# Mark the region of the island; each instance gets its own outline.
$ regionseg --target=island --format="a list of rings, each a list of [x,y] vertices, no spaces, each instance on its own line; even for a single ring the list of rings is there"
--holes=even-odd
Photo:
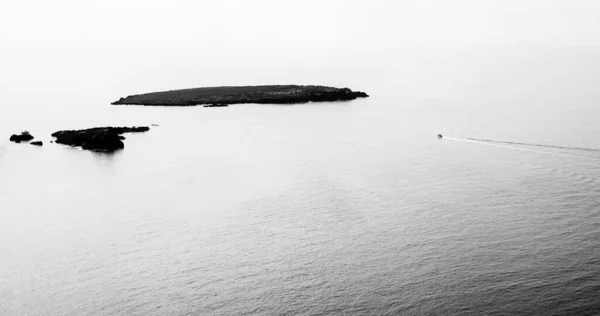
[[[149,130],[149,127],[143,126],[138,127],[101,127],[79,130],[66,130],[58,131],[50,135],[56,138],[56,143],[63,144],[88,150],[99,152],[112,152],[124,148],[124,143],[121,141],[125,139],[121,134],[125,133],[140,132],[145,132]]]
[[[9,139],[9,141],[18,143],[22,142],[26,142],[34,139],[34,138],[28,131],[24,131],[20,134],[12,134]]]
[[[261,104],[286,104],[331,101],[347,101],[367,97],[366,93],[358,91],[353,91],[347,88],[338,88],[322,86],[280,85],[267,85],[265,86],[230,86],[197,88],[156,92],[130,96],[111,103],[115,105],[173,106],[186,106],[207,105],[211,107],[215,105],[225,106],[229,104],[256,103]]]

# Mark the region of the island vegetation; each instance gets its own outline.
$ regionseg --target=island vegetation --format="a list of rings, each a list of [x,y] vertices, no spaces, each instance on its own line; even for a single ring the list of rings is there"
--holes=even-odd
[[[336,101],[347,101],[368,96],[365,92],[353,91],[347,88],[338,88],[322,86],[278,85],[269,85],[267,86],[231,86],[198,88],[149,93],[129,96],[110,103],[119,105],[172,106],[193,106],[197,105],[220,106],[225,106],[229,104],[253,103],[264,104],[287,104],[313,102]]]

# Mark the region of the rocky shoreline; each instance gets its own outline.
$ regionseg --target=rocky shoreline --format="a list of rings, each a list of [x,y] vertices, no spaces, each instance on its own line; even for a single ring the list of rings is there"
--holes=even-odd
[[[338,88],[322,86],[276,85],[269,86],[255,86],[209,87],[167,91],[128,96],[110,104],[117,105],[173,106],[185,106],[208,105],[207,107],[224,106],[231,104],[253,103],[264,104],[288,104],[314,102],[348,101],[369,96],[365,92],[353,91],[347,88]]]

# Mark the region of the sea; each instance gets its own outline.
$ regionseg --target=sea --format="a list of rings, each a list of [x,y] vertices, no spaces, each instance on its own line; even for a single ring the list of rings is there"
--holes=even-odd
[[[273,105],[245,104],[222,108],[115,106],[108,104],[119,97],[92,97],[64,103],[50,99],[38,104],[3,106],[0,118],[0,315],[529,315],[600,315],[600,96],[572,93],[554,97],[547,86],[530,87],[523,78],[509,96],[502,86],[482,91],[480,85],[464,85],[469,74],[447,75],[444,92],[460,84],[461,94],[441,93],[409,97],[410,75],[400,81],[391,80],[400,70],[380,76],[348,75],[332,83],[369,93],[371,97],[344,102]],[[53,143],[50,134],[61,129],[143,125],[151,128],[147,133],[125,134],[125,149],[111,154],[90,152]],[[8,142],[9,135],[26,129],[45,144],[41,147]]]

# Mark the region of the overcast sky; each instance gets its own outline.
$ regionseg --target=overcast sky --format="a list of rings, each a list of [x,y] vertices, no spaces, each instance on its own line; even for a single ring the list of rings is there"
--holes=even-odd
[[[444,64],[443,54],[464,51],[469,58],[483,58],[477,63],[487,63],[490,57],[476,56],[478,51],[506,51],[532,48],[532,52],[578,48],[596,50],[600,45],[600,0],[410,0],[312,0],[296,1],[274,0],[53,0],[1,0],[0,5],[0,94],[16,96],[35,91],[56,97],[70,90],[74,98],[91,94],[114,96],[155,90],[205,85],[275,83],[288,83],[296,77],[297,83],[342,84],[350,69],[357,68],[366,76],[376,75],[385,69],[397,70],[405,69],[398,81],[427,80],[436,70],[427,69],[428,57]],[[559,54],[547,61],[554,64]],[[570,69],[572,61],[562,66]]]

